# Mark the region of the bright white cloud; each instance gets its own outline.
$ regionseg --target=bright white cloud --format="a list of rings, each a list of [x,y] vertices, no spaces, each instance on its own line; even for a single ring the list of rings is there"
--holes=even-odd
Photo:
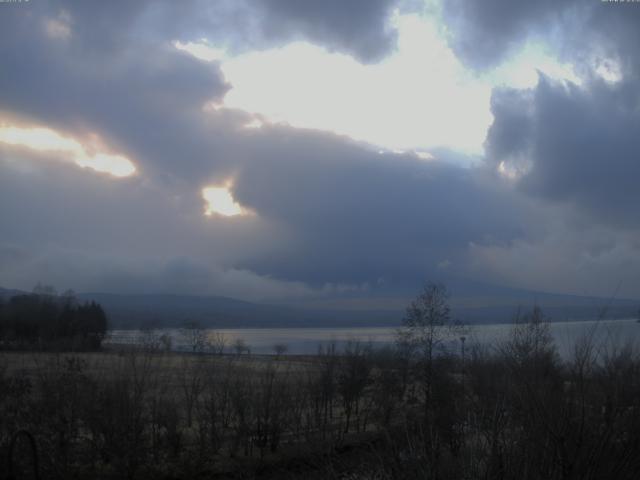
[[[333,52],[305,42],[295,42],[278,49],[245,53],[234,57],[227,57],[206,42],[182,44],[175,42],[175,46],[203,60],[222,60],[221,67],[232,88],[224,99],[224,106],[259,114],[270,122],[285,122],[295,127],[332,131],[391,150],[426,150],[435,146],[446,146],[474,153],[481,151],[486,131],[492,120],[489,108],[490,86],[468,74],[438,32],[438,27],[432,20],[413,15],[394,17],[399,36],[398,51],[378,64],[364,65],[347,55]]]
[[[205,215],[210,216],[214,214],[217,214],[228,217],[240,215],[245,215],[249,213],[248,211],[235,201],[230,190],[230,185],[224,186],[215,186],[207,187],[202,190],[202,196],[206,202],[205,211]]]
[[[124,156],[100,153],[90,156],[82,156],[75,159],[76,164],[82,167],[90,168],[99,172],[105,172],[117,177],[124,177],[132,175],[136,170],[132,163]]]
[[[249,129],[257,129],[261,128],[264,124],[261,120],[257,118],[253,118],[253,119],[244,125],[243,126],[244,128]]]
[[[552,78],[581,83],[572,65],[560,63],[540,45],[528,44],[519,54],[492,72],[479,76],[467,70],[447,45],[445,34],[435,18],[415,14],[403,15],[396,14],[392,22],[398,33],[397,50],[378,64],[364,65],[348,55],[329,51],[306,42],[295,42],[280,48],[229,56],[206,41],[187,43],[174,42],[176,47],[204,61],[219,60],[225,76],[232,86],[224,99],[224,106],[260,114],[266,121],[287,123],[295,127],[319,129],[346,135],[390,151],[427,151],[435,147],[446,147],[469,154],[482,154],[487,131],[493,120],[490,108],[491,89],[500,84],[524,89],[536,86],[539,71]]]
[[[525,156],[521,156],[518,158],[511,158],[499,162],[497,169],[498,173],[504,178],[510,181],[516,181],[520,179],[530,171],[532,167],[531,163]]]
[[[56,17],[47,19],[44,23],[44,28],[47,35],[51,38],[57,40],[67,40],[71,35],[71,17],[68,12],[63,11]]]
[[[44,127],[21,127],[0,124],[0,143],[29,149],[42,152],[50,152],[58,154],[61,159],[68,160],[83,168],[89,168],[99,172],[104,172],[116,177],[124,177],[132,175],[136,170],[134,164],[127,158],[121,155],[108,154],[103,152],[89,153],[89,150],[94,151],[94,147],[90,145],[84,145],[77,140],[63,135],[57,131]]]
[[[610,84],[614,84],[619,82],[623,79],[622,70],[619,61],[611,58],[607,58],[595,57],[592,63],[594,71],[598,76]]]

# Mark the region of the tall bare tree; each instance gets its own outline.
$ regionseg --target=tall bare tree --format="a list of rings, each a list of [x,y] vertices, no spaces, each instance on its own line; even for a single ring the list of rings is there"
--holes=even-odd
[[[425,403],[429,403],[432,393],[432,384],[434,357],[438,350],[442,348],[445,341],[453,336],[456,332],[456,326],[451,318],[449,303],[449,293],[444,285],[436,283],[427,283],[421,292],[411,303],[408,307],[400,329],[397,336],[397,344],[409,347],[417,358],[420,369],[420,380],[424,387]]]

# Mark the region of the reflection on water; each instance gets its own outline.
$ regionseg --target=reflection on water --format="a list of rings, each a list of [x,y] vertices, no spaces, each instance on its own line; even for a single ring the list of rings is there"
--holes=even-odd
[[[224,335],[228,352],[232,350],[234,342],[241,339],[251,348],[251,352],[257,354],[273,354],[275,344],[286,345],[288,354],[315,354],[319,346],[335,342],[338,349],[342,349],[349,340],[368,342],[377,347],[392,344],[395,338],[396,327],[365,327],[363,328],[267,328],[225,329],[207,330],[208,333],[218,332]],[[634,319],[617,320],[560,322],[550,324],[550,329],[560,354],[565,358],[572,353],[575,342],[589,335],[597,345],[604,347],[620,346],[630,342],[635,343],[640,339],[640,324]],[[484,325],[465,326],[465,333],[467,348],[475,344],[494,346],[505,340],[513,328],[513,324],[490,324]],[[112,330],[104,343],[114,345],[139,344],[147,333],[136,330]],[[182,329],[160,329],[153,331],[154,335],[167,335],[172,338],[173,350],[189,350],[188,344]],[[448,348],[453,349],[459,348],[460,342],[457,334],[448,344]]]

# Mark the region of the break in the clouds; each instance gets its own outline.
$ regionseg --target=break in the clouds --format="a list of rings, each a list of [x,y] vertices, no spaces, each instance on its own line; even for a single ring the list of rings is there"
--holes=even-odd
[[[639,6],[592,2],[356,1],[340,2],[252,1],[73,2],[62,0],[0,4],[0,285],[27,288],[40,281],[80,290],[199,293],[262,299],[387,295],[412,293],[424,279],[468,280],[559,292],[609,295],[616,285],[624,295],[640,296],[640,253],[636,179],[638,172],[638,63],[631,44],[637,39]]]

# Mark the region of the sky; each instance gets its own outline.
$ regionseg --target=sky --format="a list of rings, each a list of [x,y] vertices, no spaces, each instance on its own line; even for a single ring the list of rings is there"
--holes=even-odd
[[[256,301],[321,303],[360,299],[365,306],[410,295],[426,281],[504,287],[567,294],[640,298],[640,3],[579,0],[514,2],[510,0],[322,0],[156,0],[123,1],[26,0],[0,3],[0,286],[29,289],[39,282],[79,291],[221,295]]]

